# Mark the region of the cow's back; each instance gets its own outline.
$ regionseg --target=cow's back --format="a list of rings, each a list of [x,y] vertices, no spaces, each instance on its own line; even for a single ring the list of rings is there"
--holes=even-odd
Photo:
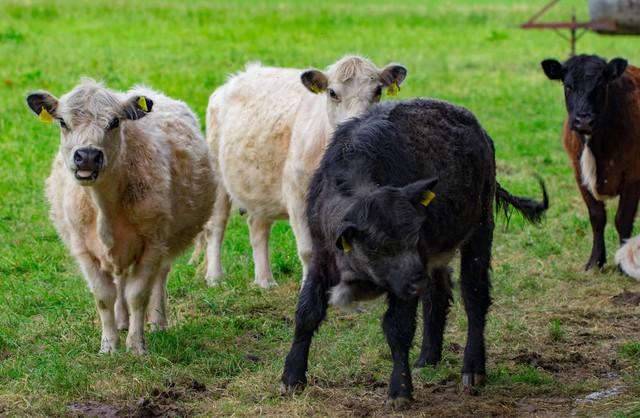
[[[426,178],[437,177],[436,196],[432,203],[435,213],[448,213],[447,217],[428,224],[426,233],[434,237],[446,236],[451,242],[437,243],[443,248],[434,248],[434,253],[457,246],[483,219],[487,212],[491,212],[495,189],[495,161],[492,141],[471,113],[465,109],[442,101],[417,99],[403,102],[390,102],[374,107],[360,119],[348,122],[338,128],[315,175],[310,188],[308,213],[311,228],[316,236],[332,237],[335,227],[333,219],[346,211],[345,200],[335,196],[357,196],[359,184],[373,183],[379,186],[391,185],[398,187]],[[477,206],[468,203],[478,202]]]
[[[286,218],[286,208],[282,194],[282,180],[283,168],[288,154],[294,122],[303,98],[310,96],[300,81],[302,70],[274,68],[251,65],[246,71],[234,76],[223,86],[216,90],[210,99],[207,118],[207,138],[217,163],[219,174],[227,191],[236,204],[266,219]]]

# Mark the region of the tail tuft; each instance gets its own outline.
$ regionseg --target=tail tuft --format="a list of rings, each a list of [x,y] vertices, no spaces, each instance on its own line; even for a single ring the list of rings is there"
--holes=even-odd
[[[518,211],[530,222],[535,223],[539,223],[542,219],[549,206],[549,201],[547,191],[544,182],[537,174],[536,177],[542,189],[543,194],[543,198],[542,202],[529,198],[520,197],[512,195],[496,181],[496,211],[503,213],[506,218],[508,223],[514,208]]]

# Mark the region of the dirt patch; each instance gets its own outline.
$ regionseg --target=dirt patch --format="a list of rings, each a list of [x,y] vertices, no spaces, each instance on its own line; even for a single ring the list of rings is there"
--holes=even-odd
[[[612,303],[616,306],[640,306],[640,292],[632,292],[625,290],[621,293],[616,295],[611,298]]]
[[[589,362],[585,356],[578,352],[571,352],[565,355],[551,355],[543,357],[540,353],[525,350],[521,350],[518,355],[512,358],[515,363],[539,367],[547,371],[556,373],[568,366],[570,367],[587,365]]]
[[[139,418],[166,417],[183,417],[190,416],[193,414],[179,402],[184,398],[196,395],[202,395],[206,393],[207,389],[205,385],[195,380],[191,379],[179,385],[170,382],[164,390],[158,389],[154,390],[149,397],[145,397],[138,400],[131,404],[124,404],[104,403],[96,401],[75,402],[68,405],[68,410],[73,417],[81,418],[90,417],[118,418],[122,417]]]

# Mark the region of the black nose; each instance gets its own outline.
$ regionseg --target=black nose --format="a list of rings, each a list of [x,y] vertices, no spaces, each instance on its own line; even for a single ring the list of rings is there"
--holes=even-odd
[[[593,125],[593,115],[589,114],[583,114],[576,115],[573,125],[573,129],[579,132],[585,133],[591,132]]]
[[[76,150],[74,154],[74,162],[79,170],[89,170],[93,171],[97,170],[101,168],[104,160],[103,152],[97,149],[93,148],[81,148]]]

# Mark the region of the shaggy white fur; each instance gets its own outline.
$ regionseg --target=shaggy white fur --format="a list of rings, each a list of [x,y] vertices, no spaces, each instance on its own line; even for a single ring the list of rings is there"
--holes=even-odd
[[[623,270],[627,274],[640,282],[640,236],[637,236],[626,241],[624,245],[616,252],[615,257],[616,262]]]

